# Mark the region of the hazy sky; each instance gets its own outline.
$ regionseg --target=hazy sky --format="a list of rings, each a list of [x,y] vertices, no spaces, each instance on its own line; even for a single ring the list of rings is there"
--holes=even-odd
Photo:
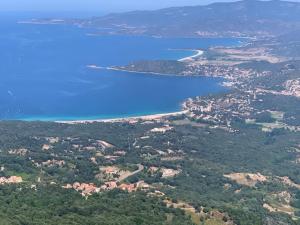
[[[97,11],[101,12],[124,11],[140,9],[154,9],[167,7],[174,6],[191,5],[195,5],[206,4],[218,1],[234,1],[232,0],[0,0],[0,11],[13,11],[17,10],[40,11]]]
[[[99,11],[103,12],[112,11],[125,11],[139,9],[155,9],[173,6],[190,5],[197,5],[211,3],[217,0],[0,0],[0,11],[13,11],[18,10],[41,11],[59,11],[57,10],[64,11]],[[229,0],[218,0],[221,1],[231,1]]]

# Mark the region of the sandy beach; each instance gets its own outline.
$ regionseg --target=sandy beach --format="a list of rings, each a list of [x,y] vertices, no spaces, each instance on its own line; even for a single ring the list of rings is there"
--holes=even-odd
[[[177,116],[185,114],[189,111],[186,110],[185,111],[181,111],[168,113],[156,114],[142,116],[130,117],[124,117],[120,118],[108,119],[82,120],[63,121],[55,121],[56,123],[73,124],[82,124],[98,122],[110,123],[127,122],[132,123],[140,121],[138,120],[149,121],[154,120],[158,120],[171,116]]]
[[[193,60],[193,59],[198,57],[204,54],[204,51],[202,50],[193,50],[197,52],[196,54],[191,56],[180,59],[178,61],[182,62],[187,61]]]

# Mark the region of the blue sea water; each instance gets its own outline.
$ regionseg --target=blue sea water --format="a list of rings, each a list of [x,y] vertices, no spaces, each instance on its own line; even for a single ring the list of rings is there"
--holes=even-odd
[[[181,49],[205,49],[211,46],[221,45],[226,46],[239,44],[240,40],[234,39],[204,39],[170,38],[137,37],[123,36],[88,36],[95,31],[64,25],[41,25],[19,24],[13,18],[1,19],[0,26],[0,119],[45,120],[64,120],[112,118],[170,112],[180,110],[180,105],[186,98],[226,91],[220,84],[221,79],[202,77],[192,77],[160,76],[104,70],[94,70],[87,68],[87,65],[94,64],[101,66],[124,65],[133,61],[140,60],[169,59],[179,59],[194,54],[193,50],[177,50]]]

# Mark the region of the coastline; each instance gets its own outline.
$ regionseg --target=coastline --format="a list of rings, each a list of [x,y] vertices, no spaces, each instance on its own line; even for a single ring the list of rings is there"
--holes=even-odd
[[[109,119],[92,119],[82,120],[62,121],[54,121],[55,123],[68,124],[85,124],[98,122],[107,123],[115,123],[124,122],[135,123],[139,121],[140,120],[147,121],[160,120],[166,118],[166,117],[183,115],[187,113],[189,111],[187,110],[183,110],[181,111],[167,113],[153,114],[151,114],[142,116],[124,117]]]
[[[201,77],[203,75],[188,75],[188,76],[176,74],[170,74],[162,73],[150,72],[136,71],[132,71],[124,69],[123,69],[112,67],[100,68],[100,67],[97,69],[103,69],[116,71],[125,72],[136,74],[147,74],[159,76],[164,76],[181,77],[197,77],[197,76]]]
[[[134,71],[123,69],[112,66],[105,67],[96,65],[95,64],[91,64],[86,66],[88,69],[92,69],[97,70],[103,69],[116,71],[125,72],[139,74],[148,74],[160,76],[166,76],[185,77],[189,77],[187,76],[194,77],[201,77],[204,75],[188,75],[188,76],[176,74],[171,74],[152,72]],[[193,60],[193,59],[203,55],[204,54],[204,50],[194,49],[196,50],[191,50],[196,52],[196,54],[186,57],[177,60],[177,61],[182,62],[190,61]]]

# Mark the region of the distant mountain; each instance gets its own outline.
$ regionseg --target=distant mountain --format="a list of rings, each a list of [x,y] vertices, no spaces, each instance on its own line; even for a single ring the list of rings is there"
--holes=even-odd
[[[170,8],[154,11],[137,11],[125,13],[114,14],[110,14],[106,16],[91,19],[87,21],[80,21],[85,25],[93,26],[101,28],[107,28],[104,32],[127,34],[151,35],[164,36],[271,36],[284,34],[300,28],[300,3],[275,0],[271,1],[246,0],[242,1],[227,3],[216,3],[205,6],[200,6],[178,7]]]

